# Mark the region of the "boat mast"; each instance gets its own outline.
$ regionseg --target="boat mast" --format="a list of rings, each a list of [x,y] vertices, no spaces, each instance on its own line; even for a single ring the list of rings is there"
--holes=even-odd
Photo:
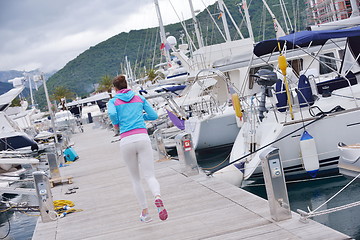
[[[255,42],[252,28],[250,17],[247,4],[246,0],[242,0],[242,6],[244,10],[245,16],[247,27],[249,33],[249,37],[254,41],[252,42]]]
[[[222,19],[223,24],[225,33],[226,39],[227,42],[231,41],[230,33],[229,30],[227,22],[226,15],[224,9],[224,4],[223,0],[218,0],[218,4],[220,11],[221,16],[220,14],[220,16]]]
[[[30,95],[31,103],[31,108],[35,108],[35,105],[33,95],[32,83],[31,81],[32,79],[28,76],[30,75],[26,75],[26,77],[29,82]]]
[[[164,50],[166,61],[169,62],[171,61],[170,54],[166,46],[167,42],[166,37],[164,26],[162,20],[162,19],[158,2],[158,0],[154,0],[156,10],[159,23],[160,31],[160,36],[162,44],[164,44]]]
[[[276,36],[277,38],[283,36],[285,36],[286,35],[283,29],[277,20],[275,16],[271,10],[266,2],[266,0],[262,0],[263,2],[263,3],[270,14],[272,18],[273,21],[276,34]]]
[[[350,0],[350,4],[352,9],[352,13],[350,17],[355,17],[360,16],[358,3],[357,2],[359,1],[355,0]]]
[[[195,28],[195,32],[197,39],[198,43],[198,47],[201,48],[204,46],[203,39],[200,32],[198,22],[196,18],[192,2],[192,0],[189,0],[189,3],[191,11],[193,22]]]

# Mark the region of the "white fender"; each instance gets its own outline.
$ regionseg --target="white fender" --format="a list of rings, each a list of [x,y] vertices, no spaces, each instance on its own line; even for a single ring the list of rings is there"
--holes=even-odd
[[[229,183],[238,187],[241,187],[243,179],[243,172],[235,166],[233,164],[230,165],[214,173],[213,176],[224,181]]]
[[[319,162],[317,150],[315,142],[315,139],[306,131],[304,131],[300,139],[300,146],[302,158],[305,170],[311,175],[309,176],[315,177],[319,169]]]

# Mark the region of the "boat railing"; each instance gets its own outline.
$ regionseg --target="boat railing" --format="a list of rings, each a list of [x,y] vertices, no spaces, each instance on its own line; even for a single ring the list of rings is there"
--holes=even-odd
[[[195,102],[185,107],[185,108],[189,115],[193,116],[202,117],[207,115],[211,115],[217,113],[222,112],[220,107],[218,103],[214,98],[206,99],[202,98],[201,101],[197,102]]]

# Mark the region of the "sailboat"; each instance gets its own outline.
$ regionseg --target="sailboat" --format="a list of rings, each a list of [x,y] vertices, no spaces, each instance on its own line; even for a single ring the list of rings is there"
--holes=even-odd
[[[244,110],[247,116],[233,146],[230,159],[231,164],[222,170],[222,175],[227,172],[232,175],[231,182],[240,187],[243,180],[262,176],[260,155],[267,148],[271,146],[279,149],[281,160],[283,164],[285,175],[290,178],[314,177],[338,172],[337,164],[339,159],[338,142],[356,142],[360,127],[359,119],[360,115],[360,87],[358,83],[360,75],[359,54],[356,43],[360,37],[360,26],[337,30],[305,31],[299,32],[275,39],[261,42],[256,45],[253,53],[259,57],[263,56],[274,69],[259,70],[255,76],[257,83],[263,87],[263,92],[251,97],[244,99],[244,105],[249,106]],[[302,68],[296,75],[288,63],[302,62]],[[342,46],[337,51],[334,46]]]
[[[172,48],[172,55],[176,56],[182,63],[189,73],[188,79],[189,85],[184,91],[179,98],[173,100],[178,106],[174,108],[172,114],[177,116],[184,121],[184,131],[191,134],[194,147],[196,150],[200,150],[209,148],[226,146],[233,143],[239,130],[235,113],[230,101],[231,95],[234,91],[234,88],[239,88],[239,81],[231,82],[230,78],[213,68],[214,62],[219,59],[241,54],[247,55],[248,60],[251,55],[251,51],[254,42],[250,25],[248,27],[250,34],[250,38],[244,38],[231,16],[222,0],[218,1],[219,8],[222,13],[221,17],[223,22],[225,31],[223,43],[205,46],[201,36],[193,9],[191,0],[189,2],[193,17],[197,39],[198,47],[189,58],[186,54],[186,49],[181,46],[178,49]],[[232,41],[227,24],[226,17],[227,13],[242,39]],[[214,131],[214,129],[221,129],[221,131]],[[176,109],[181,109],[181,111],[176,111]]]

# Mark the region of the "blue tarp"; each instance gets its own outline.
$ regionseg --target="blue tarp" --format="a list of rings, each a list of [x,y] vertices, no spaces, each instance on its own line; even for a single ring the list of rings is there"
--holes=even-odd
[[[311,46],[321,45],[325,44],[327,40],[337,38],[357,37],[360,36],[360,26],[358,26],[353,28],[334,30],[310,31],[302,31],[294,33],[281,37],[278,39],[272,39],[263,41],[258,43],[254,48],[254,54],[259,57],[273,52],[275,51],[279,51],[278,46],[278,41],[282,49],[285,43],[287,49],[293,49],[299,47],[307,47],[311,42]]]

